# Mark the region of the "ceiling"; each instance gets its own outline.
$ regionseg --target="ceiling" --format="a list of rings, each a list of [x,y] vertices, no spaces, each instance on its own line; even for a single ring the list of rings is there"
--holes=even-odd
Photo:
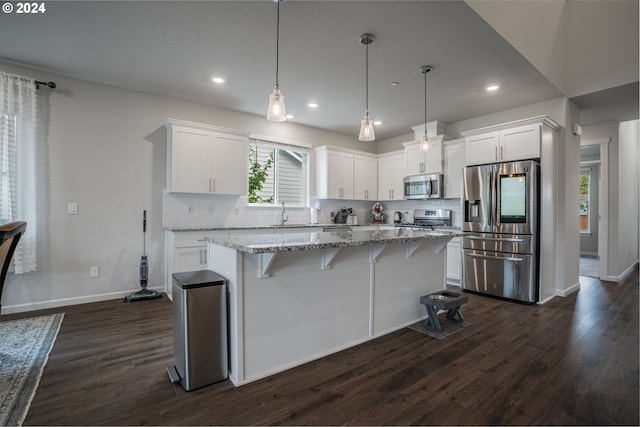
[[[356,136],[365,106],[365,47],[359,43],[360,35],[369,31],[377,37],[369,47],[369,108],[374,119],[382,121],[375,131],[378,140],[409,133],[410,127],[424,123],[424,79],[418,68],[423,65],[433,65],[433,70],[428,75],[427,120],[454,122],[562,96],[561,92],[463,1],[296,1],[290,0],[281,4],[280,51],[280,84],[292,122]],[[263,116],[275,79],[276,4],[269,0],[255,1],[199,1],[161,2],[157,1],[101,2],[87,1],[47,2],[45,14],[0,16],[0,60],[21,64],[42,70],[41,80],[51,79],[47,71],[83,80],[173,97]],[[605,95],[576,97],[576,103],[587,108],[602,108],[602,102],[617,102],[618,97]],[[223,75],[228,81],[223,85],[213,85],[211,75]],[[483,90],[488,83],[497,83],[502,87],[491,94]],[[317,102],[320,106],[314,110],[306,106],[310,102]],[[637,82],[634,112],[637,117]]]

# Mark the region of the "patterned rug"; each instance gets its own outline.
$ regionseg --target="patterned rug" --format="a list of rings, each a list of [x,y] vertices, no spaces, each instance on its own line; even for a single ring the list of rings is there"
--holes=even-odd
[[[0,426],[18,426],[22,425],[36,391],[45,366],[61,325],[64,313],[34,317],[0,322]]]

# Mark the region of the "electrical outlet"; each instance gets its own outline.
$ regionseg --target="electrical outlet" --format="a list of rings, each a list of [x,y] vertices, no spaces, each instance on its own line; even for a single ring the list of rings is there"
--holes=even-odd
[[[194,212],[194,207],[192,205],[188,205],[187,208],[187,213],[189,214],[193,214]]]
[[[91,266],[90,268],[89,277],[91,278],[95,278],[99,277],[99,266]]]
[[[68,214],[77,214],[78,212],[78,206],[76,202],[69,202],[68,205]]]

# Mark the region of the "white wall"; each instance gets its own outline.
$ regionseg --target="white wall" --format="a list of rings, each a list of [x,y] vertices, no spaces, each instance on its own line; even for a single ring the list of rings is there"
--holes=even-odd
[[[142,210],[148,210],[147,248],[150,266],[150,287],[164,287],[162,212],[166,162],[166,132],[164,124],[168,117],[238,129],[283,139],[305,142],[317,146],[327,144],[374,152],[375,144],[359,142],[356,136],[344,135],[291,123],[277,124],[267,122],[264,118],[169,98],[90,83],[10,64],[0,63],[0,70],[44,80],[56,81],[58,87],[50,93],[48,152],[49,164],[42,166],[49,186],[47,203],[42,214],[44,231],[38,253],[38,271],[9,277],[5,285],[2,304],[4,313],[118,297],[139,288],[138,264],[142,246]],[[68,216],[67,212],[67,202],[78,202],[78,214]],[[100,278],[89,279],[89,266],[100,266]],[[212,202],[217,206],[237,202],[219,198]],[[307,221],[308,211],[299,212]],[[273,210],[264,215],[276,215]]]
[[[638,120],[626,122],[606,122],[583,127],[582,140],[595,140],[605,138],[610,138],[610,143],[604,145],[603,150],[607,150],[608,162],[607,186],[608,196],[607,208],[609,221],[606,232],[607,236],[608,251],[605,280],[619,281],[630,271],[638,260],[638,194],[640,190],[638,186],[639,149]]]
[[[637,161],[640,142],[639,135],[639,120],[619,123],[619,138],[618,177],[619,188],[618,231],[617,251],[616,256],[611,257],[613,262],[613,275],[620,276],[626,274],[635,264],[638,260],[638,216],[639,194],[638,181],[639,165]]]
[[[578,211],[579,189],[580,137],[571,133],[571,124],[579,123],[580,111],[573,103],[567,100],[565,106],[566,125],[560,131],[558,150],[557,176],[558,180],[558,212],[556,236],[557,256],[556,290],[559,295],[565,295],[578,289],[579,285],[579,218]]]

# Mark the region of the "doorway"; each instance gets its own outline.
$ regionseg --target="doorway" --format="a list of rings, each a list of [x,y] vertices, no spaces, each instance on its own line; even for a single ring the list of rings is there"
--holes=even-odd
[[[581,146],[580,151],[579,213],[580,245],[580,276],[599,278],[600,274],[599,240],[600,236],[599,224],[600,212],[601,165],[600,144]]]

